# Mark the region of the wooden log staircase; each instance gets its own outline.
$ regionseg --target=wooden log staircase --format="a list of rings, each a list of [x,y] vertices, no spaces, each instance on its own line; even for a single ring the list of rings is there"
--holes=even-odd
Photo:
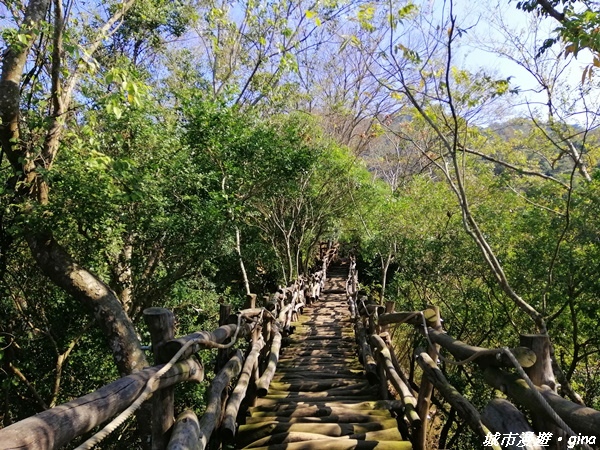
[[[353,326],[348,309],[345,286],[348,270],[346,265],[331,266],[320,300],[306,307],[298,322],[294,323],[295,331],[285,341],[275,376],[266,395],[258,399],[255,406],[251,407],[245,424],[240,426],[236,438],[236,447],[266,450],[377,449],[412,449],[411,442],[403,440],[398,428],[398,424],[384,401],[380,401],[378,386],[369,384],[359,361]]]
[[[571,402],[547,387],[548,348],[546,335],[521,335],[521,347],[486,349],[458,341],[444,332],[438,308],[431,304],[421,311],[395,311],[392,301],[383,306],[360,294],[355,263],[327,266],[328,257],[324,257],[323,269],[278,291],[258,308],[255,296],[249,296],[249,307],[230,315],[224,304],[219,328],[174,338],[172,313],[164,308],[150,308],[143,312],[151,330],[156,365],[112,382],[90,393],[0,429],[0,450],[57,450],[89,436],[77,449],[90,450],[116,429],[145,401],[152,401],[152,450],[261,449],[277,450],[420,449],[440,448],[429,421],[432,389],[436,389],[437,407],[447,412],[452,407],[468,427],[495,450],[501,450],[502,445],[493,441],[494,436],[521,433],[534,437],[536,430],[526,422],[522,413],[506,399],[493,399],[482,413],[448,381],[435,361],[442,358],[478,365],[490,387],[503,390],[511,401],[529,411],[542,435],[550,428],[556,439],[550,448],[562,450],[567,437],[587,450],[596,446],[600,424],[600,411]],[[210,385],[206,408],[200,418],[190,409],[174,419],[174,385],[185,382],[202,382],[205,372],[195,353],[217,347],[224,360]],[[416,361],[421,368],[420,377],[404,374],[390,339],[390,328],[410,325],[423,337],[421,347],[416,348]],[[328,275],[323,290],[318,294],[324,273]],[[250,407],[240,410],[242,404]]]

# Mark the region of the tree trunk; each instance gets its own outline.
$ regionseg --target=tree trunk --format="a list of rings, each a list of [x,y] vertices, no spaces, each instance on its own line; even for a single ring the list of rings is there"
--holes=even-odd
[[[92,311],[107,340],[117,367],[122,376],[138,371],[147,366],[147,362],[134,327],[113,290],[96,276],[77,264],[55,240],[50,233],[38,234],[31,233],[27,240],[32,253],[38,265],[47,276],[56,284]]]

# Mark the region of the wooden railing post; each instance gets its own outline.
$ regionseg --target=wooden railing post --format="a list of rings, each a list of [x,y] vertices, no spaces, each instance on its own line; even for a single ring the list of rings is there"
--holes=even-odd
[[[154,393],[152,399],[152,450],[164,450],[168,442],[168,433],[174,422],[174,388],[170,387],[161,390]],[[174,338],[175,331],[174,326],[174,316],[172,312],[165,308],[146,308],[143,313],[145,322],[148,327],[151,337],[151,342],[155,360],[155,364],[162,364],[168,362],[162,359],[160,353],[160,346],[165,342]]]
[[[245,308],[248,309],[252,309],[256,308],[256,301],[257,295],[255,294],[247,294],[246,297],[246,303]]]
[[[528,348],[532,350],[536,356],[535,364],[526,368],[524,367],[525,372],[535,386],[541,387],[546,386],[556,392],[557,385],[552,367],[552,363],[550,355],[550,343],[549,336],[537,334],[522,334],[520,337],[520,345]],[[555,437],[549,445],[549,450],[554,450],[559,448],[556,443],[559,436],[565,441],[568,436],[561,428],[557,427],[554,423],[539,415],[532,414],[532,424],[535,430],[552,432]]]
[[[417,430],[415,446],[416,450],[425,450],[427,447],[427,434],[429,413],[431,401],[431,396],[433,389],[433,385],[424,374],[421,380],[417,403],[417,413],[421,419],[421,423]],[[427,326],[431,326],[436,330],[442,330],[441,321],[439,315],[439,308],[436,306],[429,306],[427,310],[423,312],[426,316]],[[432,360],[436,361],[438,356],[439,349],[439,345],[433,344],[435,348],[429,347],[427,353]],[[427,313],[431,313],[431,317],[427,317]]]
[[[394,312],[395,305],[395,301],[386,301],[385,304],[385,314],[390,314]],[[379,329],[379,333],[383,333],[388,332],[390,326],[386,325],[382,325],[378,323]]]
[[[530,367],[524,369],[535,386],[541,386],[546,385],[556,392],[556,382],[553,371],[550,355],[550,343],[548,335],[520,335],[520,345],[530,349],[536,354],[536,362]]]

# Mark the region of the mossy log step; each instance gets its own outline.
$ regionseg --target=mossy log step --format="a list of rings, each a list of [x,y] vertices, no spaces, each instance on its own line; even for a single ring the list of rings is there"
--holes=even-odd
[[[299,357],[314,356],[312,357],[322,356],[325,351],[328,356],[333,357],[348,358],[352,357],[356,358],[357,352],[350,349],[346,350],[342,348],[332,346],[328,348],[321,347],[313,349],[309,348],[300,350],[291,348],[287,352],[284,348],[283,354],[287,357]]]
[[[357,358],[339,358],[331,357],[324,355],[321,357],[317,356],[297,357],[281,357],[279,360],[279,364],[284,365],[291,365],[296,367],[303,368],[306,364],[310,365],[315,364],[319,365],[326,364],[335,364],[340,365],[340,363],[353,363],[356,365],[358,362]]]
[[[362,376],[364,372],[362,368],[360,369],[348,369],[342,370],[322,371],[318,374],[320,378],[338,378],[341,376]],[[306,379],[306,378],[313,379],[315,375],[314,373],[308,373],[298,372],[298,370],[293,370],[292,368],[280,367],[277,372],[279,376],[291,378],[293,377],[297,378]]]
[[[342,310],[336,311],[335,310],[328,312],[316,311],[312,314],[303,317],[303,320],[298,321],[298,326],[317,326],[319,327],[331,324],[345,327],[346,328],[351,328],[352,322],[345,317],[347,314],[347,306],[343,312]]]
[[[330,345],[334,343],[327,341],[336,341],[346,343],[354,342],[355,336],[353,332],[337,333],[324,333],[319,331],[303,332],[296,330],[289,341],[291,346],[292,344],[300,345],[311,345],[311,341],[325,341]],[[300,343],[304,342],[304,344]]]
[[[298,357],[294,358],[290,357],[281,357],[279,365],[283,367],[295,367],[299,370],[304,370],[306,365],[313,365],[334,364],[341,367],[352,366],[362,367],[359,363],[357,357],[351,358],[333,358],[325,355],[321,357],[315,356]]]
[[[280,423],[355,423],[378,422],[386,418],[393,418],[388,414],[387,416],[381,415],[375,415],[355,413],[344,413],[335,415],[319,416],[289,417],[273,416],[260,416],[254,415],[251,417],[246,419],[246,424],[276,421]]]
[[[335,348],[333,347],[315,346],[312,345],[308,346],[301,346],[285,348],[281,355],[282,358],[303,357],[342,358],[351,358],[358,359],[358,350],[356,346],[344,346],[342,345]]]
[[[291,346],[317,346],[319,345],[323,347],[339,345],[351,346],[355,341],[355,336],[353,332],[344,333],[343,335],[340,333],[324,333],[317,331],[306,332],[302,333],[296,329],[295,333],[285,339],[284,343],[286,344],[284,348]]]
[[[287,444],[278,444],[260,447],[255,447],[254,450],[408,450],[412,449],[412,444],[407,441],[370,441],[346,439],[325,439],[321,440],[317,440],[291,443]]]
[[[328,367],[320,366],[315,370],[319,370],[321,378],[328,378],[326,377],[335,378],[341,376],[363,375],[363,368],[349,369],[346,368],[342,369],[338,367]],[[304,378],[308,377],[313,378],[315,374],[307,374],[305,375],[299,374],[290,367],[281,367],[278,371],[280,376],[286,376],[300,378],[306,379]],[[305,370],[311,370],[311,368],[302,368]]]
[[[254,442],[246,447],[248,449],[271,445],[284,444],[306,441],[323,440],[323,435],[312,433],[290,432],[271,435]],[[402,437],[397,429],[388,429],[334,438],[335,440],[350,439],[355,440],[378,441],[402,441]]]
[[[240,425],[237,435],[237,443],[245,446],[265,437],[270,435],[289,432],[302,432],[319,434],[330,437],[336,437],[363,433],[392,428],[397,428],[397,421],[394,419],[388,419],[377,422],[370,422],[358,424],[341,424],[325,423],[321,424],[307,423],[281,423],[277,421],[263,422],[256,424]]]
[[[309,370],[325,370],[330,372],[335,369],[346,370],[352,369],[361,371],[362,367],[358,361],[348,362],[345,364],[340,364],[332,360],[323,359],[323,360],[314,359],[309,361],[298,361],[296,368],[304,371]],[[293,369],[294,367],[293,363],[289,362],[280,363],[280,368],[283,372],[287,369]]]
[[[335,373],[331,374],[300,372],[294,372],[289,370],[286,372],[276,372],[274,379],[275,381],[286,382],[314,381],[315,379],[322,380],[341,379],[359,381],[364,381],[364,377],[363,370],[358,370],[348,371],[344,374]]]
[[[346,317],[347,315],[348,310],[347,306],[343,309],[335,310],[338,308],[334,308],[333,311],[328,312],[320,311],[314,311],[313,314],[306,315],[300,316],[303,318],[297,321],[304,326],[309,325],[319,325],[325,323],[342,324],[346,324],[348,327],[352,322]]]
[[[296,327],[295,332],[295,336],[301,336],[305,338],[312,337],[318,337],[324,339],[335,337],[354,337],[354,333],[352,329],[332,331],[331,329],[331,325],[327,325],[329,326],[324,326],[322,330],[311,328],[311,329],[300,327]]]
[[[309,371],[318,371],[323,374],[327,374],[338,375],[352,373],[348,370],[354,370],[356,374],[363,369],[357,364],[349,365],[344,366],[326,363],[318,364],[317,362],[312,364],[302,364],[302,370]],[[293,367],[291,365],[289,366],[282,365],[279,369],[280,373],[290,373],[293,371]],[[341,372],[344,370],[345,372]]]
[[[320,379],[313,381],[308,381],[290,382],[286,383],[277,381],[272,381],[269,388],[275,390],[302,391],[315,391],[347,386],[361,387],[366,386],[366,382],[358,382],[355,380],[340,379],[330,380],[325,380]],[[316,374],[317,378],[318,374]]]
[[[376,396],[379,388],[378,386],[374,386],[371,390],[365,388],[363,389],[345,389],[339,388],[336,390],[332,390],[313,392],[271,391],[269,388],[269,393],[261,398],[270,399],[289,399],[291,400],[297,398],[332,398],[341,395],[348,397],[349,396],[372,396],[370,397]]]
[[[275,403],[271,405],[259,405],[249,408],[249,410],[252,414],[255,412],[295,410],[303,407],[330,408],[341,408],[353,410],[375,410],[382,411],[389,410],[392,405],[390,401],[381,400],[375,401],[354,401],[351,400],[347,401],[312,401],[308,403],[302,403],[297,401],[280,404]]]
[[[287,403],[291,400],[298,403],[313,403],[316,399],[324,400],[328,399],[331,401],[338,401],[342,402],[349,401],[359,401],[359,402],[372,400],[373,396],[372,394],[370,395],[360,395],[362,396],[354,395],[345,396],[337,395],[334,397],[307,397],[279,398],[277,397],[273,398],[268,396],[257,399],[257,403],[260,405],[269,405],[279,403]]]
[[[315,378],[315,374],[305,373],[307,374],[295,374],[290,372],[286,374],[280,373],[275,375],[273,379],[274,382],[287,383],[312,382],[316,381]],[[320,374],[318,380],[323,381],[333,380],[333,381],[341,379],[337,373],[333,373],[331,374]],[[344,379],[358,383],[364,381],[365,377],[361,374],[355,374],[353,375],[346,375]]]
[[[351,367],[347,365],[339,364],[334,365],[332,364],[323,365],[325,364],[313,364],[302,367],[302,370],[308,371],[311,370],[317,370],[321,371],[320,376],[327,373],[339,376],[344,375],[355,375],[363,373],[363,369],[358,363]],[[281,373],[289,373],[298,372],[298,369],[291,366],[288,367],[283,364],[276,370]],[[316,376],[313,372],[312,377]]]
[[[293,338],[295,339],[284,343],[283,347],[284,351],[289,350],[312,350],[334,348],[346,350],[352,349],[356,347],[353,337],[352,340],[348,339],[348,338],[323,341],[309,339],[305,340]]]
[[[299,418],[304,417],[317,417],[342,416],[356,414],[363,416],[382,416],[391,418],[391,414],[389,410],[385,409],[358,409],[339,407],[298,406],[300,407],[290,409],[277,411],[254,411],[252,414],[252,418],[263,418],[267,417],[278,418],[278,420],[295,417]]]
[[[345,341],[354,342],[354,336],[349,334],[344,336],[339,334],[329,333],[325,335],[323,334],[303,336],[299,339],[294,338],[290,339],[290,343],[301,343],[305,341],[310,341],[314,340],[319,341],[323,343],[332,343],[332,341]],[[297,334],[292,336],[299,336]]]

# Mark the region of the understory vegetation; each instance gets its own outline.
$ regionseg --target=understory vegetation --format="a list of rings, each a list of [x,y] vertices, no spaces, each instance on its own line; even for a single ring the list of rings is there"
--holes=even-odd
[[[453,337],[481,347],[518,346],[519,334],[547,334],[551,340],[560,394],[600,410],[600,306],[600,174],[598,14],[586,1],[502,3],[474,15],[451,4],[351,1],[137,0],[94,2],[88,6],[76,0],[7,0],[0,6],[1,50],[0,119],[0,426],[5,426],[94,390],[120,376],[153,363],[140,347],[150,343],[141,312],[152,305],[170,308],[177,317],[177,334],[216,329],[220,303],[241,307],[248,292],[262,297],[312,270],[322,241],[341,242],[342,256],[356,255],[363,290],[377,302],[394,301],[397,312],[439,306],[446,331]],[[480,407],[495,395],[472,366],[443,367],[451,383]],[[473,449],[473,438],[452,411],[438,404],[447,448]],[[420,337],[397,329],[393,333],[408,371]],[[468,52],[484,52],[510,64],[508,73],[474,65]],[[186,389],[177,408],[203,408],[203,385]],[[135,448],[136,440],[134,420],[106,446]],[[523,17],[519,30],[506,25],[506,14]],[[479,19],[494,32],[477,35]],[[207,369],[215,356],[206,353]]]

